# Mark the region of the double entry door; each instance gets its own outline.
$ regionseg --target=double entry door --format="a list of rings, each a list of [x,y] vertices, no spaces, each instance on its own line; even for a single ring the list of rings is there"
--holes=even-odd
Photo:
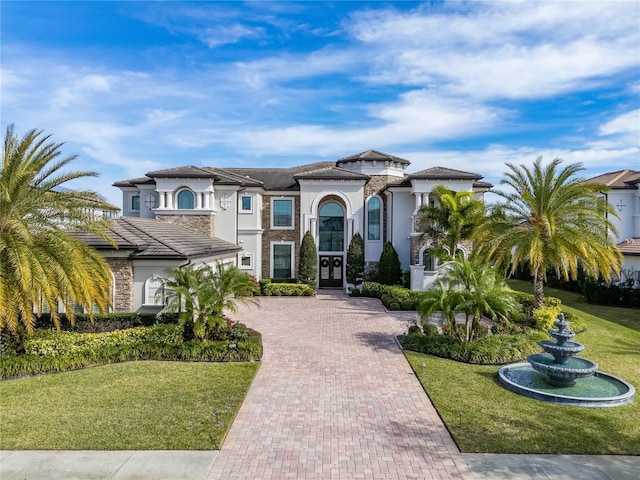
[[[336,287],[343,287],[343,266],[344,260],[342,255],[319,255],[319,288]]]

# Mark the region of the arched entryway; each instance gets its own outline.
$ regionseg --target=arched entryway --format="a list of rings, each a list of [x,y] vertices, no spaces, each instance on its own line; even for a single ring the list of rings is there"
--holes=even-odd
[[[321,204],[318,213],[318,243],[319,265],[319,288],[344,287],[345,239],[345,233],[346,227],[344,206],[335,199],[331,198]]]

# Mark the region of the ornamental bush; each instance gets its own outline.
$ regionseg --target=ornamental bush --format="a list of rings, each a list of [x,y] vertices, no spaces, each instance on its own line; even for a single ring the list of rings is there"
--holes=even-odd
[[[548,337],[543,332],[537,331],[530,331],[529,333],[520,335],[487,335],[469,342],[463,342],[457,336],[445,335],[435,335],[429,336],[421,334],[406,335],[401,341],[403,348],[409,350],[433,355],[466,363],[477,364],[504,364],[523,360],[529,355],[539,352],[540,348],[537,342]]]
[[[298,281],[303,284],[309,285],[313,289],[315,289],[318,270],[318,258],[316,246],[311,231],[307,230],[303,238],[300,248],[298,271]]]
[[[313,288],[306,284],[284,283],[267,283],[263,289],[263,295],[268,296],[311,296],[316,292]]]
[[[402,285],[402,273],[401,264],[397,253],[391,242],[387,241],[384,245],[379,261],[377,274],[376,276],[379,283],[390,285]]]
[[[360,285],[364,278],[365,261],[364,256],[364,242],[360,234],[356,233],[352,238],[349,245],[346,258],[346,276],[347,282],[356,286]]]

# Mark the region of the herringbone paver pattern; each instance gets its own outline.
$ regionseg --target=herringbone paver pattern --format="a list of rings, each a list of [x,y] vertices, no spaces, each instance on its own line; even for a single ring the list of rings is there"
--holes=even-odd
[[[315,298],[263,297],[259,308],[243,309],[232,317],[263,333],[265,353],[260,370],[212,468],[208,479],[468,479],[474,479],[468,467],[397,345],[393,336],[406,331],[406,323],[383,310],[378,300],[366,298],[349,298],[342,292],[322,292]]]

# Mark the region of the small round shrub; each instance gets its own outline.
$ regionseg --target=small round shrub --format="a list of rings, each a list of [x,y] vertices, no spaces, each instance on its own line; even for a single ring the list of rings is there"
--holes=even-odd
[[[393,300],[388,306],[388,309],[391,310],[401,310],[400,305],[397,301]]]
[[[405,300],[401,302],[401,306],[402,310],[408,310],[406,311],[416,310],[416,306],[414,301],[412,300]]]
[[[408,335],[418,334],[422,333],[422,332],[421,328],[417,325],[410,325],[408,329]]]
[[[440,334],[439,330],[437,326],[433,324],[425,322],[424,324],[423,322],[423,333],[428,336],[436,336]]]

